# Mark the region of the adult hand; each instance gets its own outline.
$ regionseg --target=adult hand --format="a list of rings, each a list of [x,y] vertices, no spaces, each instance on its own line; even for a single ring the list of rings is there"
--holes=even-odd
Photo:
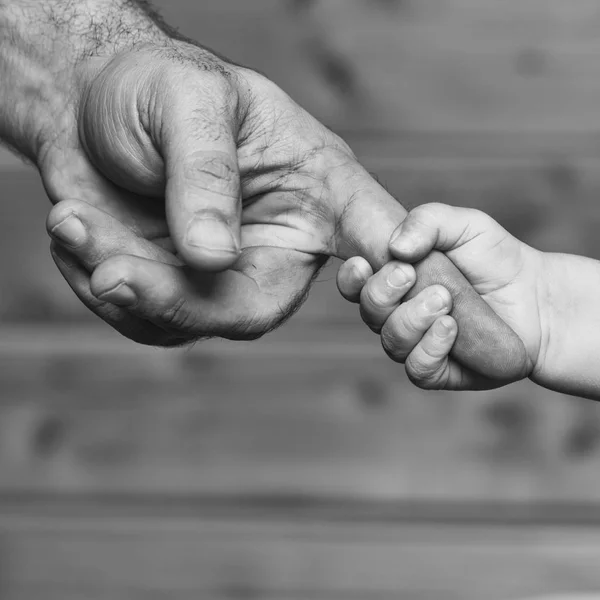
[[[389,257],[385,237],[403,217],[406,211],[382,189],[358,163],[347,145],[293,102],[280,88],[258,73],[231,64],[190,43],[172,40],[168,43],[142,46],[104,61],[90,62],[80,74],[79,104],[65,111],[61,133],[44,146],[39,165],[48,194],[57,205],[48,219],[48,229],[62,248],[52,252],[62,273],[85,304],[127,336],[146,343],[166,345],[205,336],[253,339],[281,323],[299,304],[327,256],[361,254],[380,265]]]

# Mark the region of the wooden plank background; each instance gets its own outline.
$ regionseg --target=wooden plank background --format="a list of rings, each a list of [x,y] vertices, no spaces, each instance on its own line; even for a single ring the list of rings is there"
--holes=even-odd
[[[360,326],[355,308],[344,303],[335,290],[333,266],[321,276],[308,303],[290,325],[254,344],[210,342],[185,352],[142,349],[108,331],[83,309],[60,279],[48,255],[43,223],[48,207],[36,174],[5,153],[0,155],[4,200],[0,209],[4,230],[0,242],[0,597],[8,599],[309,598],[512,600],[535,594],[597,592],[600,519],[600,406],[522,384],[486,394],[438,394],[416,391],[380,350],[377,338]],[[163,0],[158,3],[167,20],[234,59],[266,72],[307,108],[346,138],[371,171],[407,206],[435,200],[483,208],[524,239],[540,248],[599,256],[600,122],[600,0],[327,0]]]

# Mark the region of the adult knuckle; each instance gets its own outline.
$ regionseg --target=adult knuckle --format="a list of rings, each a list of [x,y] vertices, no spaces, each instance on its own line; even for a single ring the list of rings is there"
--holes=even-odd
[[[213,151],[205,151],[199,150],[191,153],[183,165],[185,175],[192,179],[208,179],[220,181],[224,179],[235,179],[237,174],[237,166],[234,160],[227,152]]]
[[[196,151],[187,158],[182,168],[184,177],[188,188],[194,191],[205,192],[238,201],[240,193],[240,185],[237,167],[233,158],[224,152],[214,152]]]
[[[194,70],[183,72],[183,75],[193,83],[205,86],[209,85],[212,92],[224,99],[231,99],[236,95],[237,87],[233,67],[217,59],[202,63],[200,69],[198,63],[194,63]]]
[[[209,71],[198,83],[200,88],[199,92],[219,113],[231,116],[235,114],[239,102],[239,98],[234,81],[227,71]]]
[[[311,141],[307,148],[304,161],[311,171],[324,181],[329,188],[337,187],[338,183],[343,181],[356,180],[358,175],[363,174],[350,148],[345,145],[341,145],[336,142],[324,141],[317,138],[317,141]]]
[[[238,318],[235,322],[221,324],[221,330],[220,337],[234,341],[255,341],[260,339],[266,335],[271,330],[276,328],[279,325],[274,323],[270,328],[265,322],[256,318],[250,318],[242,319]]]
[[[238,97],[234,87],[224,77],[212,75],[183,73],[167,82],[167,90],[165,97],[168,109],[166,115],[167,121],[180,122],[193,135],[202,136],[202,138],[217,141],[231,136],[232,126],[236,123],[238,103]],[[183,113],[183,121],[180,120]]]
[[[331,134],[331,138],[327,146],[330,150],[332,149],[336,152],[338,156],[344,157],[350,161],[358,161],[357,156],[347,142],[339,136],[335,134]]]
[[[186,42],[179,42],[161,48],[159,57],[166,77],[176,77],[181,80],[202,82],[203,81],[212,81],[214,85],[226,87],[226,85],[233,77],[235,66],[202,47]],[[156,62],[156,55],[151,62]]]
[[[173,299],[169,305],[160,313],[160,319],[162,324],[172,330],[189,333],[196,330],[196,322],[195,315],[189,309],[188,303],[184,297],[181,296]]]

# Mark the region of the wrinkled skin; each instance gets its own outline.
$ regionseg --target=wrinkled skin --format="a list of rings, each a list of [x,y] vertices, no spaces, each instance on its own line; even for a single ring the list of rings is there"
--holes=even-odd
[[[95,313],[126,336],[140,343],[171,346],[210,336],[253,340],[281,324],[299,305],[328,256],[364,256],[376,270],[389,260],[388,239],[407,212],[367,173],[344,142],[292,101],[281,89],[258,73],[232,64],[188,42],[171,40],[163,45],[142,46],[107,59],[97,58],[81,63],[70,102],[57,118],[58,133],[47,137],[37,163],[50,199],[56,204],[48,218],[48,230],[54,238],[52,253],[58,268],[80,299]],[[57,226],[71,215],[82,221],[87,234],[64,242]],[[186,228],[194,218],[200,218],[200,245],[190,245]],[[123,294],[123,283],[134,293]]]

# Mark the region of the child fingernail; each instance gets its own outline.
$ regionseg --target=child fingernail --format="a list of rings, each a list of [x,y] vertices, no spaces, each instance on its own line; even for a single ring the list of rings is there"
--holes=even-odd
[[[77,247],[85,242],[87,235],[86,229],[81,221],[75,215],[71,214],[58,224],[51,230],[52,235],[60,242],[71,247]]]
[[[392,236],[390,243],[390,248],[398,253],[407,254],[413,253],[416,247],[416,243],[411,234],[401,225]]]
[[[395,247],[399,245],[403,245],[403,240],[407,237],[404,233],[404,228],[402,223],[396,230],[391,237],[390,244]]]
[[[454,322],[450,317],[446,317],[437,321],[435,328],[436,334],[440,337],[444,337],[444,338],[449,336],[453,333],[454,329]]]
[[[433,315],[439,313],[447,307],[447,303],[446,298],[438,293],[435,293],[425,300],[425,308],[428,313]]]
[[[359,263],[361,264],[354,263],[351,268],[352,276],[355,281],[364,282],[368,281],[369,275],[368,271],[365,267],[364,263]]]
[[[137,296],[133,289],[124,283],[120,283],[112,288],[99,293],[97,297],[100,301],[108,302],[117,306],[124,307],[129,307],[134,305],[137,301]]]
[[[390,287],[394,288],[399,289],[406,287],[410,281],[410,275],[403,267],[397,267],[390,272],[387,280]]]

